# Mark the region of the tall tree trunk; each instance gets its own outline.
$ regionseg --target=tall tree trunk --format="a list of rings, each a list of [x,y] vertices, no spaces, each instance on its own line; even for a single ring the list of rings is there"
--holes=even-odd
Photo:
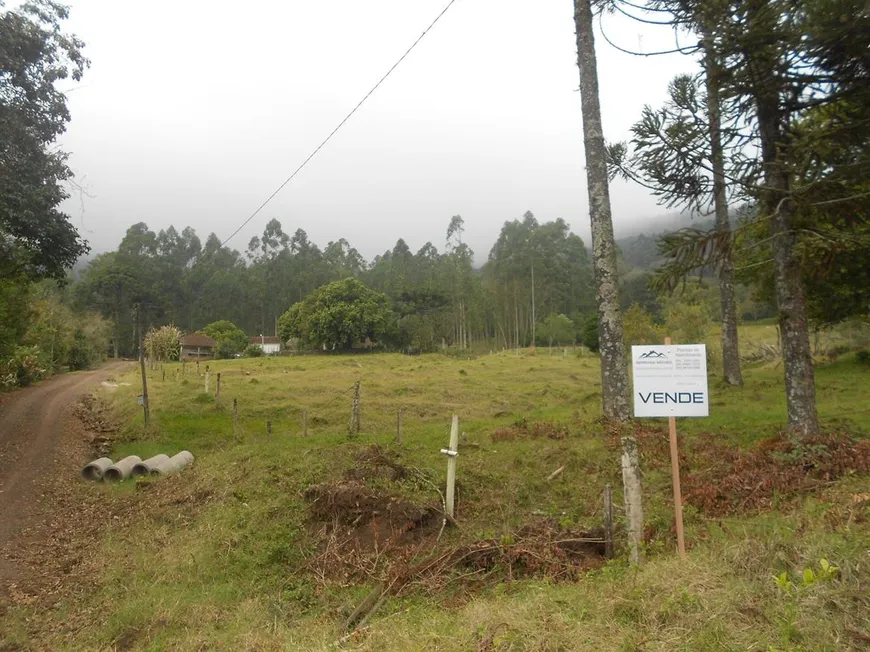
[[[618,293],[617,259],[614,239],[603,131],[600,108],[596,57],[593,32],[593,19],[590,0],[575,0],[575,22],[588,189],[598,316],[602,383],[602,404],[604,415],[612,422],[621,423],[622,470],[631,564],[640,564],[643,532],[643,518],[640,469],[637,443],[627,423],[630,418],[630,391],[625,355],[623,326]]]
[[[536,343],[536,316],[535,293],[535,283],[534,264],[534,260],[532,260],[531,265],[531,331],[532,333],[531,346],[533,350]]]
[[[804,435],[813,435],[819,432],[816,404],[814,373],[805,298],[799,264],[794,255],[796,236],[793,226],[794,210],[790,195],[791,180],[788,170],[781,164],[779,148],[783,139],[780,120],[779,98],[776,85],[760,84],[757,100],[758,121],[765,176],[765,185],[763,206],[768,215],[773,254],[775,285],[785,377],[788,423],[791,431]]]
[[[519,311],[517,291],[516,280],[514,283],[514,302],[515,312],[516,344],[516,348],[519,349],[520,347],[520,339],[519,316]]]
[[[712,37],[708,32],[704,37],[705,63],[706,72],[705,76],[708,114],[711,160],[713,172],[713,189],[716,220],[715,227],[722,237],[731,238],[726,189],[723,149],[721,139],[721,126],[718,69],[718,63]],[[724,379],[729,385],[743,386],[743,380],[740,363],[737,321],[737,309],[734,288],[734,269],[730,247],[725,252],[719,271],[719,286],[722,317],[722,343]]]

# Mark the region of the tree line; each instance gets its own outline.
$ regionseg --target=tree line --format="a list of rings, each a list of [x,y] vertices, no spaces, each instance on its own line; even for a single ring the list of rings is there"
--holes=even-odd
[[[474,253],[463,240],[464,220],[456,215],[448,223],[443,250],[429,242],[414,253],[403,239],[369,263],[344,239],[330,242],[322,249],[310,240],[302,228],[289,235],[277,219],[269,220],[261,235],[251,239],[244,253],[223,245],[214,233],[203,244],[193,229],[168,227],[156,233],[142,223],[131,225],[116,251],[99,255],[90,262],[73,284],[74,305],[80,310],[100,312],[111,324],[113,353],[130,356],[139,346],[134,307],[141,306],[146,325],[174,324],[191,332],[224,318],[252,335],[278,333],[279,319],[293,304],[301,304],[319,288],[338,280],[353,279],[388,299],[389,315],[379,334],[380,344],[393,348],[427,351],[450,346],[464,351],[483,341],[488,347],[505,348],[541,343],[539,327],[549,343],[554,332],[559,344],[571,344],[594,309],[589,255],[584,243],[562,219],[541,223],[528,211],[522,218],[506,222],[483,267],[474,267]],[[551,328],[558,322],[571,328]]]

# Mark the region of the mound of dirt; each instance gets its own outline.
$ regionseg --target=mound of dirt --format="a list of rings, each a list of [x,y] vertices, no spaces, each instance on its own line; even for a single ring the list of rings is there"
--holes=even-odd
[[[338,578],[350,583],[370,579],[376,569],[392,567],[396,563],[401,564],[416,554],[417,549],[427,543],[430,538],[434,541],[444,522],[440,509],[417,505],[396,495],[375,490],[354,479],[311,486],[305,493],[312,519],[312,527],[319,541],[318,552],[309,565],[309,569],[317,576]]]
[[[89,393],[83,395],[73,407],[73,414],[85,428],[87,439],[94,456],[99,457],[107,455],[111,448],[112,439],[117,432],[118,426],[111,417],[108,410],[95,394]]]
[[[683,484],[685,499],[707,514],[715,516],[771,509],[776,499],[785,499],[820,488],[850,472],[870,472],[870,440],[856,441],[841,433],[799,440],[781,435],[761,442],[749,451],[725,447],[709,439],[700,450],[692,471],[684,476]]]
[[[469,546],[457,548],[455,553],[458,558],[453,562],[469,569],[491,570],[500,567],[507,569],[509,576],[515,579],[523,577],[547,577],[553,579],[575,579],[579,573],[602,566],[605,558],[604,539],[604,530],[576,531],[565,531],[552,521],[541,521],[521,528],[515,533],[500,540],[491,539],[478,541]]]
[[[305,493],[305,498],[309,501],[311,514],[317,520],[356,526],[365,525],[376,520],[384,522],[396,529],[407,529],[426,520],[433,512],[432,508],[418,506],[408,501],[393,495],[379,493],[356,481],[348,481],[337,483],[326,483],[310,487]]]
[[[772,508],[775,501],[787,500],[816,490],[850,472],[870,473],[870,441],[853,439],[848,433],[832,433],[817,437],[797,438],[782,433],[770,438],[764,439],[748,450],[722,444],[717,436],[711,434],[680,438],[680,462],[684,500],[709,516],[749,513]],[[667,432],[636,423],[634,430],[645,468],[662,470],[670,467],[670,452]],[[612,431],[607,441],[608,448],[615,451],[620,448],[617,433]]]
[[[413,473],[410,469],[400,463],[398,454],[386,451],[376,444],[363,449],[356,457],[356,465],[344,472],[344,479],[351,481],[363,481],[374,478],[385,477],[392,481],[399,481],[407,478]]]

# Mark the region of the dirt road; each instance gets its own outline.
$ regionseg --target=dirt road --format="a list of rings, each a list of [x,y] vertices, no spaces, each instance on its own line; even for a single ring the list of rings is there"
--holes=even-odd
[[[72,526],[75,506],[70,497],[70,483],[77,481],[78,472],[84,460],[90,453],[83,426],[73,414],[73,406],[84,393],[112,375],[130,368],[131,362],[110,363],[97,370],[56,376],[35,386],[10,393],[0,398],[0,605],[10,597],[33,597],[59,584],[65,561],[56,554],[58,545],[65,541],[64,530]]]

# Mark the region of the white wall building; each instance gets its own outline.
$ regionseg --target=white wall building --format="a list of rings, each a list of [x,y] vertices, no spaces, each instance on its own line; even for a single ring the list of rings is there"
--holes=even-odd
[[[249,336],[249,343],[260,347],[266,355],[278,354],[282,349],[282,344],[279,336],[268,336],[260,335],[258,336]]]

